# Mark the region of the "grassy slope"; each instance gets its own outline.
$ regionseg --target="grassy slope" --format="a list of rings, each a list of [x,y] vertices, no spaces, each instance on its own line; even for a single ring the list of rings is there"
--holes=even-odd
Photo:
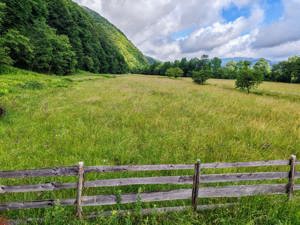
[[[232,89],[233,81],[209,80],[210,85],[198,86],[188,79],[176,80],[160,77],[138,76],[121,76],[114,78],[107,76],[72,76],[67,78],[53,77],[21,72],[17,70],[12,74],[0,76],[0,90],[5,88],[11,92],[2,96],[0,104],[6,107],[8,113],[5,118],[0,119],[0,159],[2,170],[68,165],[83,161],[88,165],[99,165],[169,163],[193,163],[198,157],[204,162],[227,161],[225,162],[270,159],[286,159],[293,153],[299,156],[300,144],[300,100],[296,97],[300,92],[299,85],[292,85],[276,83],[265,83],[260,90],[260,95],[243,93]],[[199,215],[191,219],[209,224],[243,224],[250,221],[250,224],[277,224],[271,222],[281,220],[287,224],[297,224],[299,214],[292,213],[296,208],[288,212],[282,210],[287,206],[278,204],[278,198],[268,198],[271,203],[246,201],[247,205],[243,209],[225,210]],[[44,198],[45,199],[55,197],[50,193],[45,193],[40,196],[26,194],[1,196],[1,202],[12,200]],[[158,219],[167,223],[171,221],[182,224],[190,220],[190,214],[183,214]],[[74,197],[75,192],[55,193],[56,198]],[[110,188],[102,190],[88,190],[86,194],[112,193]],[[261,96],[262,91],[278,90],[276,96]],[[42,88],[33,90],[32,80],[42,83]],[[123,192],[136,191],[137,187],[132,189],[124,187]],[[56,180],[51,178],[43,180],[31,180],[37,182]],[[19,181],[1,181],[1,184],[20,182]],[[155,186],[145,187],[145,190],[155,190]],[[279,205],[273,210],[271,204]],[[175,188],[164,185],[164,189]],[[61,180],[71,181],[72,177]],[[92,175],[89,179],[96,178]]]
[[[140,50],[116,27],[103,17],[101,16],[97,13],[87,8],[86,9],[95,19],[100,25],[101,29],[102,27],[102,32],[106,35],[108,39],[112,41],[113,43],[119,50],[124,57],[130,69],[134,69],[143,68],[148,63],[147,60]]]

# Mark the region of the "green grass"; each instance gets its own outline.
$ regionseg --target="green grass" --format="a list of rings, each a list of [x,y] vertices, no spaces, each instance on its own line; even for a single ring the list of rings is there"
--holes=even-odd
[[[292,84],[272,83],[265,82],[259,89],[250,94],[235,90],[233,81],[217,80],[209,80],[207,85],[197,85],[190,79],[170,79],[163,77],[133,75],[117,76],[88,74],[81,72],[77,75],[65,77],[47,76],[14,69],[10,69],[6,74],[0,75],[0,105],[6,109],[6,116],[0,119],[0,154],[1,170],[11,170],[73,165],[83,160],[86,165],[158,164],[167,163],[194,163],[198,158],[203,162],[224,162],[278,159],[288,159],[291,154],[297,154],[300,158],[300,86]],[[288,210],[284,210],[288,205],[281,203],[282,197],[267,197],[268,204],[263,197],[256,201],[251,198],[247,198],[243,207],[196,214],[191,213],[149,217],[150,222],[146,223],[147,218],[132,220],[138,223],[152,224],[190,224],[300,224],[297,200]],[[72,198],[76,195],[73,190],[56,193],[1,195],[0,202],[53,198]],[[45,179],[1,180],[1,184],[21,184],[33,182],[66,181],[75,181],[75,178]],[[45,216],[52,210],[28,210],[20,212],[8,212],[6,216],[13,217]],[[87,190],[86,194],[116,193],[119,188],[107,189]],[[111,224],[130,224],[126,219],[112,218],[104,220],[108,225],[112,219]],[[122,188],[123,193],[137,191],[138,187]],[[157,186],[144,187],[144,190],[157,190]],[[103,177],[105,175],[90,175],[88,179]],[[131,174],[108,175],[107,176],[123,177]],[[167,190],[175,186],[158,186]],[[154,175],[148,172],[133,175]],[[159,173],[167,175],[173,173]],[[67,209],[65,213],[73,211]]]

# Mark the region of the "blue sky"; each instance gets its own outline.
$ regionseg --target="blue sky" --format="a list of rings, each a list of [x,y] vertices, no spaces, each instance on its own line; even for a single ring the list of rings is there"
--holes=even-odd
[[[135,1],[131,0],[73,0],[80,4],[89,7],[108,19],[123,31],[144,54],[163,60],[172,60],[184,57],[199,57],[203,54],[207,54],[212,57],[216,56],[225,58],[230,57],[264,57],[270,59],[278,60],[285,59],[300,52],[300,28],[299,24],[300,18],[300,0],[214,0],[210,1],[204,0],[139,0]]]

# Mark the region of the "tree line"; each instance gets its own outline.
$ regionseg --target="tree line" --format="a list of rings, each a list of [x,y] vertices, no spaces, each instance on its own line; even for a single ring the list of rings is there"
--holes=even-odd
[[[215,57],[210,59],[208,55],[204,55],[200,58],[193,58],[189,60],[185,58],[171,62],[155,62],[150,65],[140,72],[143,74],[169,76],[176,71],[176,77],[180,76],[189,77],[198,77],[200,83],[208,78],[227,79],[236,79],[238,78],[247,71],[247,73],[257,77],[256,79],[261,79],[267,81],[272,81],[292,83],[300,83],[300,56],[294,56],[285,61],[280,62],[272,66],[270,64],[266,59],[262,58],[253,64],[248,61],[239,61],[241,62],[230,61],[223,66],[222,63],[222,59]],[[260,78],[256,76],[262,76]]]
[[[78,69],[84,70],[96,73],[124,73],[128,71],[128,67],[123,56],[102,31],[101,25],[85,10],[70,0],[0,0],[0,66],[6,64],[39,72],[59,74],[63,75],[71,73]]]

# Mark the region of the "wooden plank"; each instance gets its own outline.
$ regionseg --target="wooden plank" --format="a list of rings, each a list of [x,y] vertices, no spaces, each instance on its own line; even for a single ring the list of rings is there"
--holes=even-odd
[[[290,159],[290,166],[289,177],[289,181],[287,187],[287,191],[289,199],[290,201],[293,198],[295,182],[295,177],[296,167],[295,162],[296,164],[296,156],[294,155],[292,155]]]
[[[230,186],[215,188],[211,187],[207,188],[199,188],[199,198],[208,198],[231,197],[238,197],[259,195],[280,194],[286,194],[286,184],[270,184],[268,185],[250,185]],[[182,200],[189,199],[192,189],[181,189],[164,192],[158,192],[135,194],[126,194],[121,196],[121,204],[135,203],[139,195],[142,202],[170,201],[173,200]],[[55,205],[55,200],[43,200],[45,201],[23,202],[0,204],[0,211],[7,210],[17,209],[50,207]],[[97,196],[86,196],[82,197],[82,206],[94,206],[115,205],[117,200],[115,195],[101,195]],[[60,205],[65,206],[70,206],[75,204],[75,199],[60,200]],[[300,185],[295,185],[295,190],[300,190]]]
[[[80,219],[82,219],[82,192],[84,184],[84,164],[83,162],[79,162],[78,169],[78,178],[77,189],[76,206],[76,216]]]
[[[78,174],[78,168],[76,167],[63,167],[61,168],[42,169],[34,170],[29,170],[9,171],[0,171],[0,178],[19,178],[38,177],[44,177],[63,176],[74,176]]]
[[[32,185],[10,186],[0,186],[0,194],[9,193],[18,193],[35,192],[54,191],[68,189],[74,189],[77,187],[76,183],[57,183],[53,182],[53,183],[40,184]]]
[[[109,187],[135,185],[163,184],[179,184],[177,185],[192,184],[193,182],[193,176],[164,176],[162,177],[155,177],[133,178],[129,178],[111,179],[103,180],[87,181],[83,184],[86,188]],[[288,178],[289,172],[263,172],[259,173],[244,173],[222,174],[216,174],[200,175],[200,183],[216,183],[227,182],[250,181],[265,180],[284,179]],[[77,183],[57,183],[53,183],[39,184],[34,185],[12,186],[0,186],[0,194],[9,193],[41,192],[44,191],[55,191],[67,189],[74,189],[77,187]],[[298,172],[295,177],[300,179],[300,173]]]
[[[164,176],[162,177],[154,177],[134,178],[127,178],[113,179],[103,180],[89,181],[85,182],[85,187],[89,188],[96,187],[112,187],[119,186],[138,185],[159,184],[192,184],[192,176]]]
[[[199,188],[199,198],[207,198],[230,197],[238,197],[258,195],[265,194],[286,194],[286,185],[282,184],[278,185],[249,185],[233,186],[229,186],[218,188]],[[164,201],[177,200],[181,200],[188,199],[192,190],[193,189],[180,189],[172,191],[166,192],[143,193],[139,195],[142,202]],[[83,198],[83,205],[86,206],[109,205],[114,205],[116,201],[116,197],[113,195],[102,195],[98,196],[91,196]],[[138,197],[137,194],[129,194],[125,195],[122,195],[121,198],[122,199],[121,204],[134,203]]]
[[[232,168],[251,167],[255,167],[274,166],[288,166],[289,164],[289,160],[271,160],[269,161],[264,161],[248,162],[244,162],[226,163],[206,163],[202,164],[202,168],[207,169],[227,168]]]
[[[199,204],[197,204],[199,188],[200,176],[200,161],[199,159],[195,165],[193,180],[192,198],[192,206],[195,212],[197,209],[197,205]]]
[[[136,171],[155,171],[174,170],[192,170],[194,166],[193,164],[170,164],[166,165],[141,165],[137,166],[133,165],[121,166],[94,166],[86,167],[86,169],[85,169],[87,173],[92,172],[104,173],[111,172],[117,172]]]
[[[134,165],[124,166],[93,166],[85,167],[85,173],[98,172],[104,173],[109,172],[115,172],[138,171],[153,171],[176,170],[192,170],[195,166],[192,164],[168,164],[164,165],[142,165],[138,166]],[[64,176],[76,176],[78,173],[78,169],[76,165],[71,167],[60,167],[45,169],[28,170],[8,171],[0,171],[0,178],[16,178],[39,177]],[[289,165],[289,160],[272,160],[270,161],[244,162],[228,163],[206,163],[202,164],[202,168],[207,169],[230,168],[250,167],[271,166],[285,166]],[[300,164],[297,160],[296,165]]]
[[[259,172],[257,173],[241,173],[217,174],[201,175],[200,178],[200,182],[203,183],[216,183],[229,182],[248,181],[272,180],[280,179],[284,179],[288,178],[288,172]]]
[[[139,165],[135,166],[131,165],[127,166],[94,166],[86,167],[86,172],[99,172],[103,173],[110,172],[115,172],[138,171],[151,171],[174,170],[190,170],[194,169],[194,165],[192,164],[167,164],[165,165]],[[271,166],[285,166],[289,165],[289,161],[287,160],[271,160],[267,161],[244,162],[226,163],[202,163],[201,168],[207,169],[230,168],[252,167]]]
[[[52,207],[56,205],[65,206],[72,206],[75,204],[76,200],[77,199],[68,199],[59,201],[55,200],[46,200],[34,201],[22,202],[4,203],[0,204],[0,211],[13,210],[22,209],[26,209],[43,208]]]

